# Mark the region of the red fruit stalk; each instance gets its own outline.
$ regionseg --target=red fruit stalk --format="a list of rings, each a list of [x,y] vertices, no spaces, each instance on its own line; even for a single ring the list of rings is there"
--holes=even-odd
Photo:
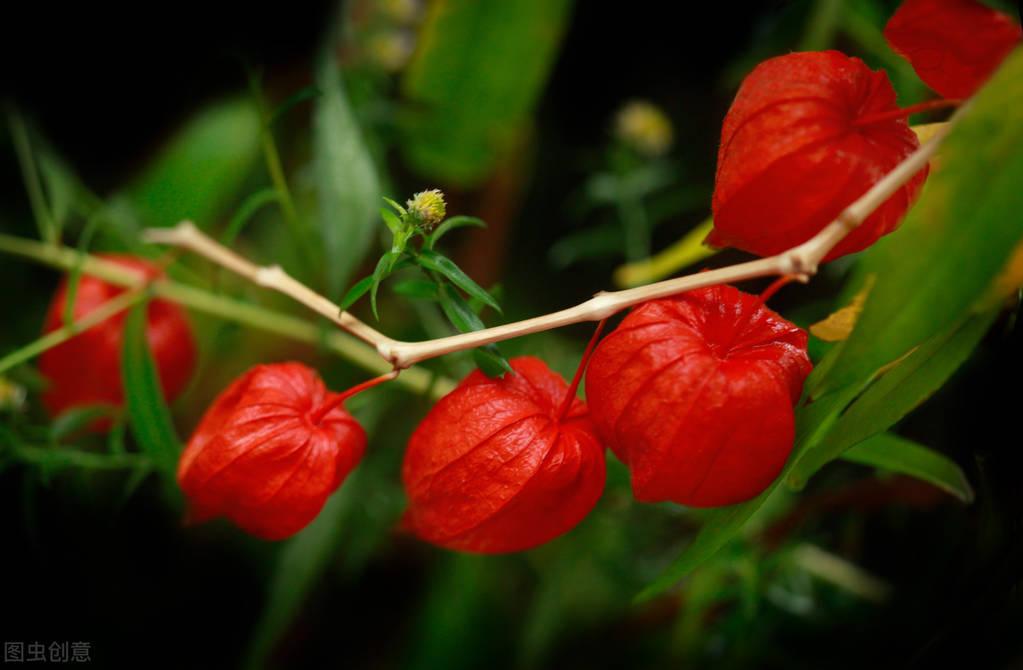
[[[964,98],[973,94],[993,73],[1004,59],[1023,40],[1023,31],[1011,17],[973,0],[905,0],[886,25],[884,35],[893,49],[908,60],[922,80],[934,90],[945,97]]]
[[[584,403],[575,397],[575,386],[570,387],[539,358],[521,357],[510,361],[514,372],[494,380],[476,370],[436,404],[413,433],[405,457],[402,474],[409,505],[403,524],[419,538],[450,549],[489,554],[524,550],[540,545],[569,531],[587,515],[602,494],[605,478],[604,452]]]
[[[120,406],[124,400],[120,369],[120,356],[125,316],[122,312],[41,354],[38,367],[51,384],[41,398],[49,413],[55,416],[71,408],[92,405]],[[195,341],[183,310],[173,303],[163,300],[153,300],[148,304],[146,336],[155,361],[164,395],[170,401],[179,395],[191,377],[197,357]],[[79,280],[72,318],[79,320],[106,302],[123,293],[125,289],[84,274]],[[59,286],[48,310],[43,332],[51,332],[63,326],[68,291],[67,278]],[[163,275],[159,268],[143,260],[128,256],[107,255],[103,259],[135,271],[151,280]],[[103,429],[109,426],[109,420],[100,420],[92,428]]]
[[[775,255],[810,239],[918,147],[919,141],[906,122],[907,110],[898,110],[895,93],[885,73],[872,71],[861,61],[834,51],[789,54],[764,61],[745,79],[724,121],[713,199],[714,228],[707,241],[718,246],[731,246],[762,256]],[[926,179],[926,169],[915,176],[827,254],[825,261],[864,249],[884,235],[896,229]]]
[[[255,366],[235,381],[217,397],[200,422],[179,463],[177,480],[189,499],[189,522],[200,522],[223,515],[251,534],[269,540],[283,539],[301,530],[319,513],[329,495],[336,490],[361,459],[366,446],[366,432],[342,406],[343,401],[355,393],[394,377],[387,374],[339,394],[329,392],[315,371],[297,362]]]
[[[763,491],[779,474],[794,444],[794,408],[812,366],[806,352],[807,334],[763,305],[762,299],[728,286],[694,290],[681,296],[647,302],[633,310],[595,350],[587,372],[586,389],[593,419],[603,440],[630,469],[634,496],[643,502],[671,501],[697,507],[713,507],[746,501]]]

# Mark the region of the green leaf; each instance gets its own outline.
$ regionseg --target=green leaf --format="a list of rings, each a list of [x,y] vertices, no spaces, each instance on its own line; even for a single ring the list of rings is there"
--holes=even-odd
[[[317,98],[313,119],[314,167],[319,209],[320,230],[326,257],[327,285],[331,294],[339,293],[351,274],[368,250],[376,228],[378,208],[381,196],[377,173],[346,95],[336,59],[324,55],[317,73],[317,85],[324,93]]]
[[[221,237],[221,243],[226,246],[230,246],[258,210],[267,205],[278,201],[279,197],[277,191],[271,188],[266,188],[250,194],[236,211]]]
[[[321,91],[315,85],[311,85],[304,88],[291,95],[278,105],[274,111],[270,114],[268,121],[268,125],[273,125],[295,107],[305,101],[313,99],[321,95]]]
[[[430,271],[437,272],[446,277],[459,288],[471,297],[477,299],[501,313],[501,309],[497,302],[492,296],[469,277],[452,261],[446,257],[430,249],[423,248],[417,256],[417,260],[421,266]]]
[[[170,226],[184,219],[192,219],[201,229],[210,226],[236,198],[247,176],[258,161],[260,154],[260,123],[257,110],[248,98],[235,98],[212,105],[194,116],[163,148],[156,157],[126,189],[125,195],[146,226]]]
[[[822,467],[851,447],[887,430],[937,391],[969,356],[986,332],[998,313],[990,312],[968,319],[950,330],[930,339],[893,367],[882,374],[865,389],[844,412],[821,442],[805,452],[791,470],[787,481],[792,487],[801,488],[809,478]]]
[[[98,419],[110,418],[117,414],[117,408],[109,405],[90,405],[70,409],[57,416],[49,427],[51,440],[56,443],[79,432]]]
[[[380,283],[387,277],[394,265],[394,261],[399,254],[392,251],[388,251],[382,255],[377,264],[371,279],[370,295],[372,311],[375,317],[379,320],[377,305],[377,295]]]
[[[381,208],[380,213],[383,220],[390,231],[394,234],[396,234],[403,229],[403,225],[399,217],[394,212],[389,209]]]
[[[347,310],[372,287],[376,280],[375,275],[370,275],[360,280],[348,290],[340,303],[340,307],[342,311]]]
[[[432,3],[420,31],[415,57],[403,75],[402,89],[409,102],[400,145],[408,162],[421,173],[442,182],[465,187],[474,186],[484,179],[521,137],[523,127],[531,115],[554,61],[571,9],[571,0],[518,0],[514,2],[483,3],[472,0],[438,0]]]
[[[454,216],[441,223],[433,232],[428,235],[424,244],[424,248],[429,249],[433,249],[437,242],[445,235],[449,232],[456,229],[466,227],[472,227],[485,228],[486,224],[483,220],[476,217],[466,216]]]
[[[134,307],[125,320],[121,357],[121,367],[126,405],[132,432],[141,450],[150,457],[166,477],[173,483],[177,466],[180,442],[174,430],[170,411],[165,402],[161,388],[157,370],[149,346],[146,330],[148,304],[144,302]]]
[[[437,286],[432,282],[428,280],[414,279],[399,281],[393,287],[393,291],[398,294],[409,298],[436,301],[439,300],[439,292]]]
[[[973,502],[974,492],[961,468],[953,461],[944,455],[916,443],[888,433],[881,433],[851,448],[841,456],[844,460],[911,476],[927,482],[967,503]]]
[[[485,325],[481,319],[452,287],[443,283],[439,288],[440,305],[445,315],[454,326],[461,332],[470,332],[484,329]],[[479,368],[488,376],[495,377],[513,371],[508,361],[500,352],[499,348],[492,343],[473,350],[474,360]]]
[[[404,206],[389,197],[383,196],[382,199],[396,211],[402,217],[407,216],[407,211]]]
[[[1016,49],[972,102],[969,109],[944,143],[941,152],[941,168],[930,176],[924,193],[899,230],[878,242],[861,260],[853,291],[873,273],[877,281],[853,332],[845,342],[826,383],[826,388],[842,387],[903,356],[914,347],[964,319],[1002,270],[1023,237],[1018,215],[1023,206],[1023,104],[1023,49]]]
[[[266,661],[276,644],[289,627],[317,581],[326,569],[343,536],[343,522],[354,502],[352,482],[346,481],[342,487],[329,498],[317,517],[304,529],[283,545],[268,588],[267,601],[250,643],[245,667],[255,669],[265,667]],[[359,475],[356,471],[349,479]]]

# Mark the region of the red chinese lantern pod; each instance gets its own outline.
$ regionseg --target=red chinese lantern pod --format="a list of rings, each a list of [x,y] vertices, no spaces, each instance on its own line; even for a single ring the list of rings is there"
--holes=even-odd
[[[49,382],[49,387],[42,397],[43,403],[49,413],[55,416],[71,408],[92,405],[120,406],[124,401],[120,367],[120,361],[125,315],[120,313],[42,353],[39,360],[39,369]],[[197,358],[195,341],[183,310],[176,304],[157,298],[149,303],[147,312],[146,335],[159,375],[163,392],[168,401],[173,400],[184,390],[194,369]],[[126,290],[84,273],[79,280],[72,318],[80,319]],[[44,334],[63,327],[68,288],[66,277],[59,286],[49,307],[43,330]],[[161,277],[161,270],[148,262],[131,256],[105,255],[103,259],[137,272],[149,279]],[[111,421],[104,419],[94,423],[91,428],[101,430],[108,428]]]
[[[892,49],[907,59],[922,80],[937,93],[948,98],[966,98],[973,94],[993,73],[1008,54],[1020,44],[1023,32],[1013,18],[973,0],[905,0],[886,25],[884,35]]]
[[[806,352],[807,334],[763,305],[760,299],[728,286],[694,290],[681,296],[647,302],[634,309],[596,348],[587,370],[586,391],[593,419],[604,441],[630,469],[634,496],[643,502],[671,501],[695,507],[713,507],[746,501],[763,491],[779,474],[794,444],[794,406],[812,366]]]
[[[545,543],[569,531],[587,515],[601,495],[605,480],[604,452],[583,402],[574,397],[575,391],[536,357],[520,357],[509,361],[515,372],[495,380],[476,370],[436,404],[412,434],[404,460],[402,474],[409,504],[404,520],[405,527],[423,540],[454,550],[491,554],[524,550]],[[573,395],[570,405],[562,406],[569,392]]]
[[[871,70],[861,61],[835,51],[791,53],[762,62],[744,81],[724,121],[713,198],[714,228],[707,242],[717,246],[730,246],[763,256],[775,255],[810,239],[920,145],[904,118],[899,118],[895,92],[884,72]],[[865,249],[880,237],[896,229],[926,179],[926,168],[911,179],[827,254],[825,261]]]
[[[196,429],[179,463],[177,478],[189,501],[189,522],[196,523],[223,515],[249,533],[267,540],[281,540],[301,530],[319,513],[329,495],[337,489],[362,456],[367,442],[364,430],[339,403],[345,394],[330,393],[314,370],[297,362],[256,366],[237,379],[215,399]]]

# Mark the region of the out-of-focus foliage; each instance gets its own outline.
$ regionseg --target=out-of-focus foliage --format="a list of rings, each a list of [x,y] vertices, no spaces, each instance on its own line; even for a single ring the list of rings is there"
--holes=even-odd
[[[450,184],[467,187],[478,184],[528,131],[531,113],[543,89],[569,16],[571,0],[523,0],[505,3],[482,3],[471,0],[438,0],[429,4],[416,53],[402,80],[402,90],[407,100],[401,145],[408,164],[432,178]]]

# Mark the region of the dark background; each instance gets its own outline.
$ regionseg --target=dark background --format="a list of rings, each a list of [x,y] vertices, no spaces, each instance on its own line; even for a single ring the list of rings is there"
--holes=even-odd
[[[1023,597],[1023,532],[1018,381],[1022,368],[1020,331],[1004,320],[995,327],[978,353],[944,390],[905,423],[901,432],[954,455],[978,489],[978,502],[967,510],[947,505],[919,514],[897,534],[880,521],[869,528],[867,567],[900,586],[897,598],[875,616],[782,630],[759,667],[1023,667]],[[265,550],[223,546],[200,531],[182,540],[176,519],[168,518],[153,486],[115,510],[80,504],[74,492],[55,487],[42,495],[15,469],[0,473],[0,531],[4,582],[0,592],[0,639],[26,641],[89,640],[98,667],[232,667],[246,643],[262,602]],[[113,188],[135,169],[190,111],[209,99],[245,86],[239,55],[301,85],[334,6],[324,1],[293,3],[264,11],[255,6],[186,1],[169,4],[120,5],[30,3],[15,20],[6,20],[3,43],[4,93],[30,115],[99,193]],[[535,178],[527,210],[572,189],[578,181],[569,157],[582,153],[623,99],[648,96],[689,120],[679,141],[706,158],[704,180],[712,180],[717,133],[733,92],[720,87],[721,70],[767,26],[798,3],[672,3],[634,0],[628,3],[577,2],[571,27],[539,111],[545,167]],[[356,584],[332,584],[318,591],[279,655],[293,667],[390,667],[423,587],[427,563],[418,544],[400,539]],[[643,629],[659,624],[641,611],[627,622],[564,644],[552,663],[559,667],[623,667],[644,654]],[[8,141],[3,140],[0,174],[3,201],[28,209]],[[533,253],[558,235],[556,230],[518,229],[511,255]],[[579,285],[594,286],[593,278],[583,273],[550,295],[552,304],[569,304]],[[52,275],[39,272],[41,296],[49,294]]]

